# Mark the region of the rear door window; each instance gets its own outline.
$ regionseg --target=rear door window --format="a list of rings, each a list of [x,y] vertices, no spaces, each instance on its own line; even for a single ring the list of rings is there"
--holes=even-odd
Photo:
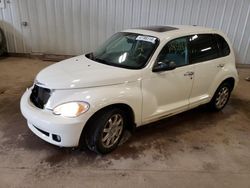
[[[219,57],[220,55],[220,54],[217,43],[213,34],[199,34],[197,35],[193,35],[189,37],[189,45],[190,59],[191,63],[196,63],[211,60]]]

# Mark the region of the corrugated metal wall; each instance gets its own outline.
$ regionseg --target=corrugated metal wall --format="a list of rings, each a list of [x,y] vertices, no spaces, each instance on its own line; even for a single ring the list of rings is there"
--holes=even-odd
[[[250,20],[249,16],[250,8],[250,0],[5,0],[5,8],[0,10],[0,25],[5,31],[8,43],[7,45],[9,52],[27,53],[34,52],[53,54],[75,55],[90,51],[115,32],[127,28],[148,25],[171,24],[193,24],[211,27],[220,29],[227,33],[233,44],[237,57],[237,62],[250,64],[250,36]],[[27,26],[22,25],[21,22],[28,22]]]

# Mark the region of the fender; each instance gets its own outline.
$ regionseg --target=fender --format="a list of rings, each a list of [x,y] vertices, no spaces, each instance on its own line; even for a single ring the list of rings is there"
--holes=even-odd
[[[55,90],[48,102],[46,108],[51,110],[57,106],[63,103],[73,101],[84,101],[90,104],[89,110],[84,114],[82,118],[88,119],[98,111],[103,108],[115,104],[125,104],[131,107],[133,111],[136,125],[141,125],[142,98],[140,83],[142,81],[138,80],[134,82],[129,82],[121,84],[106,86],[97,87],[80,89],[66,90]]]
[[[222,71],[219,72],[219,74],[217,74],[212,83],[209,89],[209,90],[208,94],[209,92],[210,100],[211,100],[215,92],[221,83],[225,80],[229,78],[233,78],[235,81],[233,90],[237,85],[238,81],[238,74],[235,68],[236,67],[231,67],[234,66],[233,64],[229,63],[227,64],[226,62],[225,67],[222,68]]]

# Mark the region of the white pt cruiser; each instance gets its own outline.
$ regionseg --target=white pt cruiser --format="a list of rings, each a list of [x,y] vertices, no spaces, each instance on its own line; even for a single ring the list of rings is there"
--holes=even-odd
[[[94,52],[62,61],[43,69],[37,76],[33,86],[24,93],[21,100],[21,110],[28,123],[29,128],[39,137],[52,144],[65,147],[72,147],[85,144],[90,150],[100,153],[108,153],[117,147],[125,129],[131,129],[190,109],[206,103],[214,110],[220,110],[227,104],[231,92],[238,81],[238,75],[236,70],[234,53],[228,39],[222,32],[212,29],[194,26],[154,26],[126,30],[115,34]]]

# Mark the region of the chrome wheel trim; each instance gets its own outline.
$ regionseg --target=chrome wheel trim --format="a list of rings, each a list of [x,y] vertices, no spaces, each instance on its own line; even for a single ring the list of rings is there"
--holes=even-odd
[[[228,99],[229,95],[229,88],[227,87],[222,87],[219,92],[215,100],[215,104],[218,109],[222,108],[226,103]]]
[[[102,135],[102,139],[101,140],[104,147],[109,148],[116,144],[120,137],[123,130],[123,123],[124,123],[122,115],[118,114],[115,114],[111,116],[105,124]]]

